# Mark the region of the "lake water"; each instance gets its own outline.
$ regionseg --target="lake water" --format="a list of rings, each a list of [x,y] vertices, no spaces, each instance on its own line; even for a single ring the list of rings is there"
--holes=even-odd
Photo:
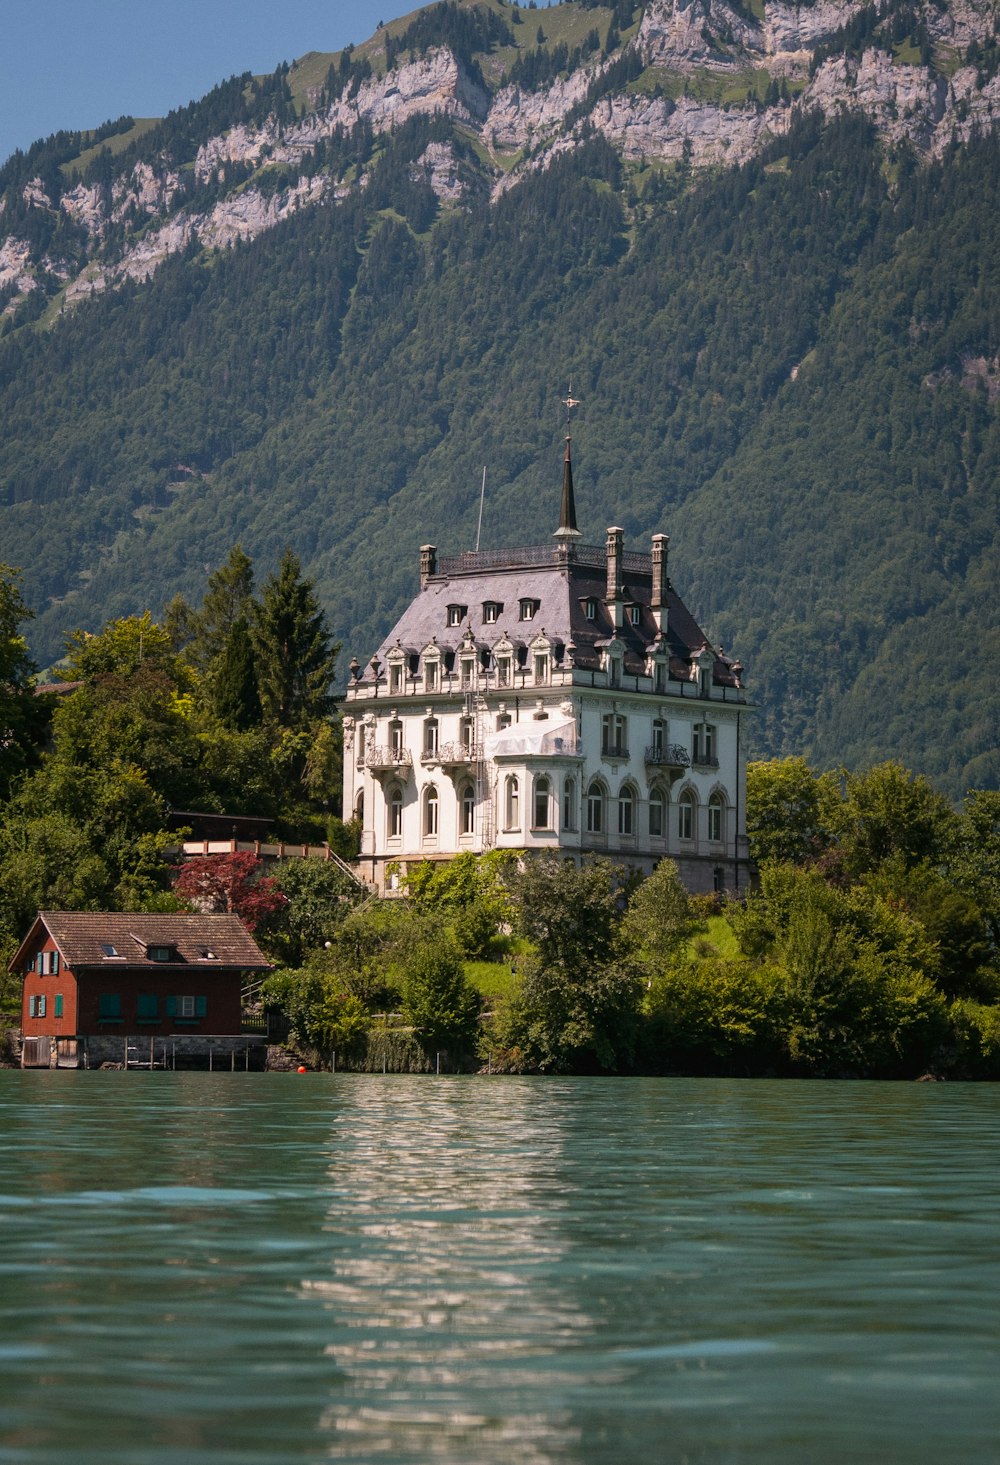
[[[770,1465],[1000,1462],[1000,1088],[967,1085],[295,1075],[1,1072],[0,1093],[0,1461],[195,1465],[199,1462],[581,1462],[748,1462]]]

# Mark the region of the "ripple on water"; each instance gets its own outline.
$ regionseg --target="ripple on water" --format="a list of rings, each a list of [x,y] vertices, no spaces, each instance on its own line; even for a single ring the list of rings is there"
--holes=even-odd
[[[996,1461],[1000,1268],[995,1241],[998,1094],[987,1087],[626,1081],[325,1078],[305,1086],[266,1075],[0,1074],[4,1192],[0,1206],[0,1461],[149,1465],[324,1460],[607,1464],[650,1461],[790,1465],[877,1461]]]

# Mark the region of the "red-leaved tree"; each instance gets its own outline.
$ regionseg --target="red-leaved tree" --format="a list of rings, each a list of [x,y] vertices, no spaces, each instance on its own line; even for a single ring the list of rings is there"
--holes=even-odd
[[[287,904],[287,899],[273,878],[263,874],[264,862],[250,851],[222,855],[196,857],[184,862],[172,883],[174,893],[201,911],[236,913],[251,933],[265,923]]]

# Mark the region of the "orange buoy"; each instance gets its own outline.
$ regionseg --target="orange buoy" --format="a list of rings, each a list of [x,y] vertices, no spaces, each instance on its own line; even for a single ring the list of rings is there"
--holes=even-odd
[[[306,1067],[300,1065],[297,1070],[298,1074],[303,1074],[307,1072]]]

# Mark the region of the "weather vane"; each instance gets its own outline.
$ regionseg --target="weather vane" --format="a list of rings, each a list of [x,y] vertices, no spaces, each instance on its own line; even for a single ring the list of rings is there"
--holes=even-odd
[[[562,404],[567,408],[566,417],[566,423],[567,435],[569,435],[570,427],[570,416],[572,409],[581,404],[579,399],[572,398],[572,387],[570,382],[569,393],[566,399],[562,399]]]

